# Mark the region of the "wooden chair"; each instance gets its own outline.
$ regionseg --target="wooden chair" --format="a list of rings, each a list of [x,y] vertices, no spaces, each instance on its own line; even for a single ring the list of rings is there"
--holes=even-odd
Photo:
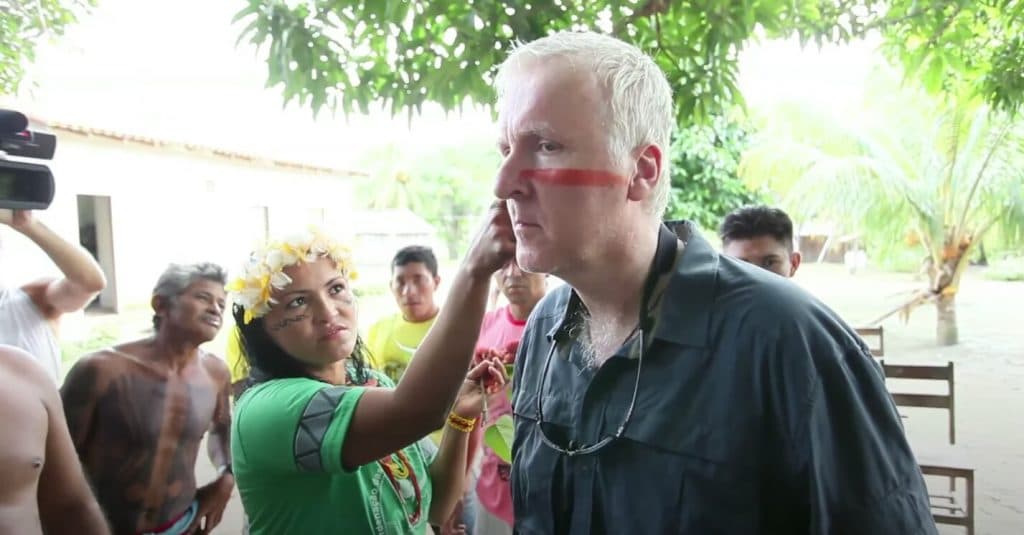
[[[876,357],[880,357],[884,356],[884,331],[882,326],[878,326],[876,327],[859,327],[855,328],[856,333],[866,342],[872,355]],[[872,345],[870,341],[875,338],[877,338],[877,345]]]
[[[886,379],[939,380],[947,382],[946,394],[930,394],[891,392],[896,406],[941,409],[948,411],[948,445],[942,448],[914,448],[922,474],[949,478],[949,494],[930,494],[933,517],[939,523],[964,526],[968,535],[974,535],[974,468],[955,447],[956,434],[955,419],[955,387],[953,362],[949,362],[944,366],[912,365],[893,365],[881,360],[881,365]],[[960,501],[955,493],[957,479],[965,479],[964,500]]]

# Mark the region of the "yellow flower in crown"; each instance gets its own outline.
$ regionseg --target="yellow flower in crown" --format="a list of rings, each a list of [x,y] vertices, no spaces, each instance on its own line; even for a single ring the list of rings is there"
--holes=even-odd
[[[315,261],[319,258],[326,257],[334,261],[340,273],[351,280],[357,278],[350,249],[332,239],[314,227],[304,232],[295,234],[279,241],[270,241],[255,251],[241,269],[240,274],[225,287],[233,302],[243,307],[245,324],[268,313],[275,302],[271,296],[274,289],[283,289],[293,281],[283,270],[292,265]]]

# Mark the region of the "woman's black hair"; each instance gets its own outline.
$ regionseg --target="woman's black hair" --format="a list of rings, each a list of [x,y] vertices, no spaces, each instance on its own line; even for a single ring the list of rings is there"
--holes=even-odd
[[[248,325],[244,321],[244,307],[235,303],[232,311],[239,337],[241,354],[250,367],[250,380],[255,384],[274,379],[299,377],[319,380],[311,374],[301,361],[297,360],[273,341],[264,325],[264,318],[254,318]],[[361,336],[357,335],[356,344],[348,360],[352,371],[350,379],[357,384],[365,383],[369,376],[366,363],[367,351]]]

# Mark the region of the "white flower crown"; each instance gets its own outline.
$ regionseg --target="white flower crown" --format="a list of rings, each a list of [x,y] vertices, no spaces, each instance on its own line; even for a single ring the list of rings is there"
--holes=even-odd
[[[282,271],[287,267],[296,264],[315,261],[321,257],[327,257],[334,261],[339,272],[352,281],[357,275],[349,248],[334,241],[315,228],[311,228],[307,231],[280,241],[269,241],[253,253],[241,269],[241,275],[230,282],[226,288],[233,302],[242,306],[244,310],[244,324],[267,314],[276,302],[271,296],[273,289],[284,289],[293,280]]]

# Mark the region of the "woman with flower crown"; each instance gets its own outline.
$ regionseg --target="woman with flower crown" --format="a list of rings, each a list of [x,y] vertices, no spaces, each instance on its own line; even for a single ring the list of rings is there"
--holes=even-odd
[[[350,284],[355,276],[349,251],[316,231],[271,244],[251,256],[240,277],[229,285],[238,332],[254,383],[237,401],[232,432],[233,469],[252,535],[346,533],[425,534],[429,524],[441,524],[449,516],[464,487],[467,440],[482,409],[483,397],[500,389],[506,380],[502,364],[491,359],[468,369],[488,297],[489,277],[514,256],[514,238],[505,204],[496,202],[456,275],[444,307],[397,388],[387,377],[366,367],[365,345],[357,333],[357,308]],[[422,438],[443,425],[446,429],[439,447]]]

